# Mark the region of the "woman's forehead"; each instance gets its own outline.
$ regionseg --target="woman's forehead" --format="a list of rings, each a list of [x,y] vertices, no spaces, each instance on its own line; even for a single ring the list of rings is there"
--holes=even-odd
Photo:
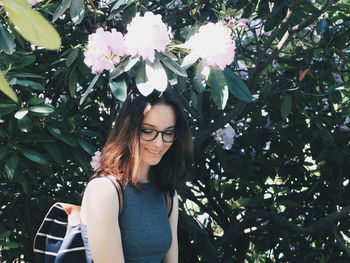
[[[158,104],[154,105],[147,111],[143,120],[143,125],[147,125],[158,129],[165,129],[176,125],[176,115],[174,110],[172,106],[167,105],[163,104]]]

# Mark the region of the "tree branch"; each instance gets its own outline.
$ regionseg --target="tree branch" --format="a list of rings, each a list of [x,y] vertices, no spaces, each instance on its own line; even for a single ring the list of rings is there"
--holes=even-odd
[[[260,74],[279,54],[281,50],[287,42],[288,38],[293,34],[303,29],[311,24],[322,14],[327,11],[330,6],[340,0],[328,0],[324,7],[310,16],[300,23],[294,26],[290,29],[286,31],[277,45],[270,55],[265,58],[259,56],[259,62],[250,76],[248,80],[248,86],[250,90],[254,90],[257,81]],[[280,30],[282,31],[282,26]]]
[[[313,234],[322,229],[330,228],[333,222],[341,219],[347,217],[350,212],[350,204],[339,211],[334,212],[323,218],[319,220],[315,223],[308,227],[302,227],[290,222],[289,220],[281,216],[276,213],[268,211],[247,211],[247,212],[244,218],[257,218],[257,217],[270,219],[273,222],[278,225],[283,226],[284,229],[300,234],[305,235],[309,235]]]

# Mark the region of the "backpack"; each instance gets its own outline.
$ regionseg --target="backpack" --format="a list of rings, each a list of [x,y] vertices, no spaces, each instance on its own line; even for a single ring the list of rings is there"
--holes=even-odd
[[[66,203],[56,202],[58,203],[53,204],[42,221],[42,223],[37,232],[34,239],[33,249],[39,260],[38,262],[53,263],[87,263],[85,252],[85,248],[81,233],[80,206]],[[114,185],[118,195],[120,208],[119,214],[120,216],[123,206],[123,198],[124,194],[122,184],[117,180],[113,181],[110,177],[104,176],[110,180]],[[168,217],[170,216],[173,205],[173,199],[165,195],[167,201]],[[91,180],[103,176],[96,176],[89,179]]]

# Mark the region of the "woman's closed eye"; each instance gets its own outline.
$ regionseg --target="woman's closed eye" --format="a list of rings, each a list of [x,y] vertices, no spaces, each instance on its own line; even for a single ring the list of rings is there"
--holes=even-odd
[[[141,131],[146,134],[150,134],[155,131],[154,129],[142,128]]]

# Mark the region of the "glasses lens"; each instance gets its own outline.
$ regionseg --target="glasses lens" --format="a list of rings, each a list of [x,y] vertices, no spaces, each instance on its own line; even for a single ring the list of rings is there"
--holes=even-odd
[[[162,136],[164,142],[174,142],[176,139],[176,131],[167,131],[163,133]]]
[[[157,135],[157,131],[152,129],[141,129],[141,138],[146,141],[150,141],[154,139]]]

